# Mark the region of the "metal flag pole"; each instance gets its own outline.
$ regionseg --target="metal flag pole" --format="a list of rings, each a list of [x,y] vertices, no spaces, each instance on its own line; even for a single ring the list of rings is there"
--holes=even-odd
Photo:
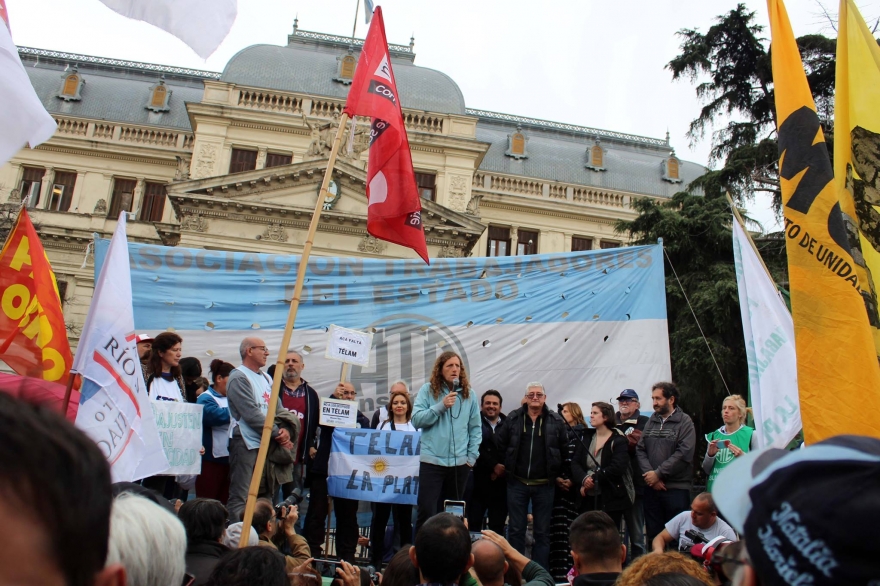
[[[356,10],[353,27],[352,38],[352,43],[355,39],[355,37],[357,22],[358,15],[360,2],[362,0],[356,0]]]
[[[268,408],[262,432],[260,445],[248,493],[242,526],[246,528],[251,526],[257,497],[263,472],[274,422],[285,360],[296,318],[308,263],[325,196],[328,195],[328,187],[349,116],[344,112],[340,118],[339,123],[319,193],[298,267],[297,278],[287,320],[279,349]],[[239,547],[246,547],[248,539],[240,539]]]

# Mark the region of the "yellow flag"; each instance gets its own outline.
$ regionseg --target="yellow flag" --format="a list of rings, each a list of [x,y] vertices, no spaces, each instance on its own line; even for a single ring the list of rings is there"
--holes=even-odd
[[[866,303],[876,352],[880,353],[880,315],[878,311],[877,291],[880,284],[880,206],[880,99],[880,48],[852,0],[841,0],[840,4],[836,72],[834,144],[834,174],[846,226],[849,230],[850,242],[859,271],[861,293]]]
[[[772,35],[771,49],[780,154],[779,173],[783,201],[792,308],[795,331],[800,402],[806,442],[814,443],[841,432],[880,437],[880,420],[872,415],[880,412],[880,371],[864,300],[861,294],[860,268],[854,260],[826,145],[790,22],[782,0],[768,0]]]

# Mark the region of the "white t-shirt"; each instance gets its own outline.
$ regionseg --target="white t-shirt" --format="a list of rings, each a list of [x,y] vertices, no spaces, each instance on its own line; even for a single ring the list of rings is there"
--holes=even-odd
[[[151,400],[158,401],[175,401],[180,402],[184,400],[178,384],[176,380],[169,381],[159,376],[155,376],[151,382],[148,395]]]
[[[404,424],[395,423],[395,431],[408,431],[412,432],[417,431],[411,423],[412,422],[408,422]],[[383,420],[378,429],[380,430],[384,429],[387,430],[391,430],[391,423]]]
[[[723,519],[717,518],[715,523],[708,529],[702,529],[695,526],[692,522],[691,511],[684,511],[676,516],[665,525],[666,530],[675,538],[679,540],[679,551],[685,551],[689,552],[691,547],[696,544],[691,539],[685,536],[686,532],[692,530],[698,531],[704,535],[707,541],[719,536],[723,536],[732,541],[737,541],[738,539],[735,532]]]

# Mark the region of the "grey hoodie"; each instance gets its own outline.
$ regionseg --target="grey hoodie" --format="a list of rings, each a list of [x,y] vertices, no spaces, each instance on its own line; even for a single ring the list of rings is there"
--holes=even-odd
[[[693,464],[696,437],[694,424],[690,417],[677,407],[664,422],[660,415],[656,412],[651,415],[643,430],[642,435],[636,447],[636,454],[641,472],[655,471],[668,489],[691,489],[694,471]]]

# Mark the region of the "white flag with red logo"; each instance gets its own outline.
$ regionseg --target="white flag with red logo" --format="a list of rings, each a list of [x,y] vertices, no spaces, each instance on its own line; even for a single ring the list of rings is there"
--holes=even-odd
[[[8,161],[22,148],[28,144],[32,148],[46,141],[54,134],[57,124],[45,108],[37,95],[23,66],[11,37],[5,0],[0,0],[0,106],[0,165]]]
[[[391,66],[381,7],[377,6],[359,59],[344,111],[351,116],[363,116],[372,118],[367,179],[368,214],[367,227],[369,233],[375,237],[413,249],[425,262],[429,261],[421,217],[421,202],[418,191],[397,87]]]
[[[133,481],[164,472],[169,468],[150,405],[137,351],[135,338],[129,258],[125,227],[126,212],[122,212],[99,275],[72,369],[83,377],[80,403],[75,424],[94,440],[110,462],[113,481]]]

